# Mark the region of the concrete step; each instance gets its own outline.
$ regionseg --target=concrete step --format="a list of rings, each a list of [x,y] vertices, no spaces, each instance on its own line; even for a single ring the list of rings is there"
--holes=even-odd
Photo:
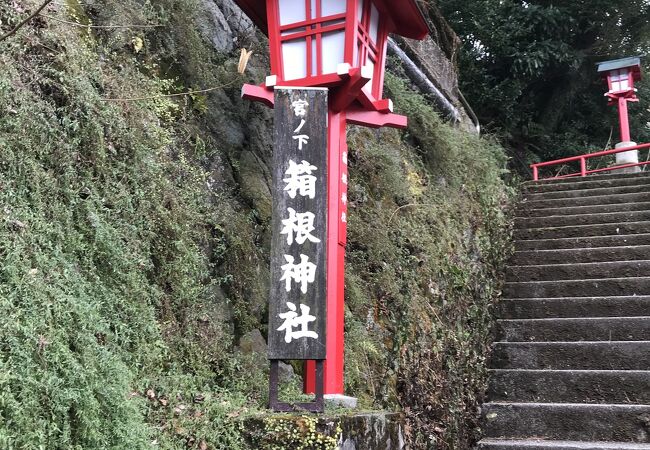
[[[600,236],[643,234],[650,233],[650,221],[641,221],[639,222],[630,222],[601,224],[579,225],[536,228],[531,228],[525,229],[519,228],[514,230],[514,236],[515,240],[530,240],[553,239]]]
[[[650,177],[646,174],[639,175],[633,174],[635,176],[627,177],[613,176],[600,179],[583,178],[561,183],[554,183],[542,182],[526,184],[522,186],[522,192],[527,193],[560,192],[558,191],[579,190],[626,186],[630,186],[646,184],[650,184]]]
[[[631,261],[611,261],[584,263],[536,265],[514,266],[508,266],[506,272],[506,280],[511,282],[534,281],[574,280],[636,277],[650,274],[650,260],[635,260]]]
[[[491,362],[491,368],[498,369],[577,370],[650,370],[650,341],[630,341],[586,342],[497,342],[493,344],[493,352]]]
[[[521,266],[530,265],[565,264],[616,261],[627,261],[644,260],[650,257],[650,245],[638,245],[636,246],[625,246],[593,248],[561,249],[543,250],[521,251],[515,252],[509,263],[513,265]]]
[[[562,184],[579,182],[584,181],[592,181],[613,179],[636,178],[642,177],[650,175],[650,171],[641,171],[643,172],[629,173],[612,173],[602,172],[589,175],[586,177],[553,178],[548,178],[535,181],[529,180],[522,183],[521,182],[522,188],[533,185],[541,185]]]
[[[599,236],[576,237],[553,239],[541,239],[515,240],[515,248],[517,251],[540,250],[563,249],[571,249],[580,248],[585,249],[620,246],[645,245],[650,245],[650,233],[643,233],[639,234]]]
[[[617,278],[582,280],[543,281],[523,282],[506,282],[503,293],[505,298],[542,298],[575,297],[622,296],[650,295],[650,277],[639,277],[635,278]]]
[[[650,341],[650,317],[608,317],[572,318],[522,319],[501,319],[497,321],[497,340],[507,342],[594,341]]]
[[[529,199],[523,198],[520,203],[519,210],[530,209],[571,207],[590,206],[631,203],[646,202],[650,201],[650,192],[637,192],[639,193],[615,194],[608,193],[603,195],[572,198],[558,199],[543,199],[545,198]]]
[[[497,307],[497,341],[493,344],[488,395],[491,402],[483,405],[482,414],[487,437],[478,444],[478,449],[610,449],[650,449],[650,176],[613,174],[609,176],[526,184],[515,222],[515,253],[507,270],[503,299]]]
[[[497,317],[505,319],[549,318],[600,317],[629,317],[644,316],[650,313],[650,296],[628,296],[614,297],[577,297],[555,298],[536,298],[502,299],[497,306]]]
[[[613,441],[635,443],[648,443],[650,439],[650,405],[621,405],[611,404],[595,405],[591,404],[515,403],[489,403],[482,406],[482,414],[487,425],[487,438],[517,438],[522,439],[543,436],[547,439],[582,441]]]
[[[648,183],[636,183],[635,185],[629,186],[616,186],[600,188],[584,189],[565,190],[554,192],[532,193],[525,193],[521,196],[527,201],[549,200],[556,199],[570,199],[590,197],[609,195],[614,195],[649,192]]]
[[[557,227],[578,225],[604,224],[630,222],[641,222],[650,220],[650,209],[647,210],[600,213],[569,215],[552,215],[541,217],[519,217],[515,218],[515,228],[540,228]]]
[[[583,403],[650,404],[650,371],[646,371],[554,370],[491,370],[488,397],[491,402],[526,402],[549,403]]]
[[[533,209],[522,207],[517,209],[516,215],[520,217],[543,217],[561,215],[597,214],[618,212],[631,211],[645,211],[650,210],[650,202],[644,201],[642,202],[618,203],[599,205],[556,207]]]
[[[642,171],[643,172],[628,173],[612,172],[614,173],[606,172],[602,172],[591,174],[586,177],[558,178],[551,179],[549,178],[536,181],[529,180],[522,183],[524,185],[539,184],[568,183],[583,180],[594,180],[616,178],[625,178],[647,176],[650,172]],[[642,166],[640,170],[645,170]]]
[[[650,450],[650,444],[627,443],[619,442],[600,442],[540,440],[541,439],[512,440],[498,439],[484,439],[479,442],[478,447],[479,450]]]

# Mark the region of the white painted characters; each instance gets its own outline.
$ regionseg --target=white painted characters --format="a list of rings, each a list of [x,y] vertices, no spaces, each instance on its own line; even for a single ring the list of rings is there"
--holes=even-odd
[[[296,134],[300,133],[300,132],[306,123],[306,120],[304,119],[302,119],[300,125],[294,130],[294,134]]]
[[[314,224],[315,216],[312,212],[298,213],[292,208],[286,208],[289,213],[289,218],[282,221],[284,227],[280,234],[287,234],[287,245],[292,245],[295,238],[295,242],[300,245],[304,244],[308,240],[313,243],[319,243],[322,241],[311,234],[315,229]]]
[[[305,118],[307,114],[307,107],[310,104],[305,100],[299,99],[292,102],[291,107],[293,109],[295,116],[301,118],[301,122],[299,126],[294,130],[294,135],[292,139],[298,141],[298,149],[302,151],[303,146],[307,145],[310,138],[307,134],[299,134],[306,123]]]
[[[288,312],[279,314],[279,317],[284,320],[284,321],[277,331],[285,331],[285,343],[291,343],[293,339],[308,338],[318,339],[318,334],[315,332],[308,329],[310,323],[315,321],[316,317],[310,314],[310,307],[303,304],[300,304],[301,315],[298,316],[296,304],[289,302],[285,303],[289,309]]]
[[[303,145],[307,145],[309,140],[310,139],[308,135],[296,135],[292,137],[293,140],[297,140],[298,142],[298,149],[301,150],[303,149]]]
[[[283,180],[285,184],[284,191],[289,198],[293,200],[300,196],[312,200],[316,198],[317,175],[318,167],[303,159],[299,164],[290,158],[289,165],[285,172]],[[309,330],[309,325],[317,320],[316,316],[310,314],[310,306],[300,303],[286,302],[287,312],[279,313],[278,317],[283,321],[281,326],[277,328],[278,332],[285,332],[284,341],[288,344],[295,340],[306,338],[318,339],[318,333]],[[306,242],[321,243],[316,228],[316,215],[311,211],[299,212],[291,207],[287,207],[288,217],[282,219],[282,229],[279,234],[286,236],[286,242],[288,246],[298,245],[302,247]],[[300,254],[299,259],[289,254],[284,254],[285,264],[280,267],[282,273],[280,283],[284,282],[286,293],[297,287],[303,295],[308,293],[309,286],[315,282],[317,270],[317,265],[311,262],[308,255]],[[300,119],[300,123],[293,131],[292,141],[296,143],[299,152],[309,144],[310,136],[304,131],[310,128],[306,127],[309,103],[305,100],[299,99],[291,102],[291,107],[296,117]]]
[[[299,99],[292,102],[291,107],[293,110],[296,117],[304,118],[307,114],[307,106],[309,106],[309,104],[306,100],[300,99]]]
[[[302,151],[303,145],[307,145],[310,138],[308,135],[304,134],[301,135],[299,134],[306,123],[306,119],[302,119],[300,124],[294,131],[294,136],[291,138],[298,141],[298,149]]]
[[[311,199],[315,199],[317,177],[311,174],[319,169],[318,168],[303,160],[300,164],[296,164],[293,160],[289,160],[289,167],[285,173],[286,178],[282,179],[286,184],[284,191],[287,191],[291,199],[295,199],[298,194]]]
[[[317,266],[309,261],[309,256],[302,254],[300,256],[300,263],[294,265],[295,258],[290,255],[284,255],[285,259],[287,263],[281,267],[283,274],[280,281],[285,281],[285,288],[287,292],[291,292],[293,283],[300,285],[301,293],[306,294],[308,289],[308,285],[314,282],[316,273]]]

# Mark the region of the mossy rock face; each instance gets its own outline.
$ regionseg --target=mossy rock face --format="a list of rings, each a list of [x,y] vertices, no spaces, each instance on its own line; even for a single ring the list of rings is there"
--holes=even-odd
[[[406,445],[404,435],[404,418],[401,414],[377,412],[369,413],[317,416],[312,415],[290,416],[260,416],[245,420],[244,426],[248,440],[253,448],[263,450],[403,450]]]
[[[268,178],[270,174],[268,167],[256,154],[250,151],[245,151],[241,153],[239,174],[241,193],[242,197],[251,203],[251,206],[257,211],[259,219],[264,222],[269,223],[271,219],[272,209],[272,201],[270,189],[270,181]]]

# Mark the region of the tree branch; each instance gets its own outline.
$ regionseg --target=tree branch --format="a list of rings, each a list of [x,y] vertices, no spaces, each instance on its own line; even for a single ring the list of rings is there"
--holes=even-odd
[[[39,15],[41,11],[54,0],[46,0],[37,10],[28,17],[21,22],[13,29],[1,37],[0,38],[0,43],[13,35],[21,28],[38,15]]]
[[[217,86],[210,88],[200,90],[196,90],[179,93],[171,94],[163,94],[152,96],[129,98],[106,98],[100,99],[103,101],[118,102],[123,101],[127,102],[153,100],[162,98],[166,98],[184,96],[196,94],[206,93],[221,89],[232,85],[238,81],[237,79],[223,85]]]
[[[77,22],[69,21],[61,19],[52,16],[46,15],[41,16],[61,23],[83,28],[100,29],[111,29],[134,28],[155,28],[162,27],[165,25],[153,24],[151,25],[147,24],[137,25],[139,24],[129,25],[87,25]]]

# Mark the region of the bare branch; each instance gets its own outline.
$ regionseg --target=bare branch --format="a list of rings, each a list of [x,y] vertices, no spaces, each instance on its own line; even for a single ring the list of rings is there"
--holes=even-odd
[[[61,19],[51,16],[47,15],[43,15],[42,17],[58,22],[65,24],[79,27],[83,28],[100,29],[116,29],[139,28],[157,28],[162,27],[165,25],[155,24],[148,24],[116,25],[88,25],[77,22],[69,21]]]
[[[413,203],[409,204],[403,205],[399,207],[394,211],[393,212],[389,218],[388,223],[389,224],[390,224],[397,213],[403,209],[411,207],[434,207],[437,205],[431,204],[422,204]]]
[[[5,40],[13,35],[21,28],[34,18],[39,15],[41,11],[54,0],[46,0],[37,10],[28,17],[21,22],[13,29],[1,37],[0,38],[0,42]]]
[[[237,79],[223,85],[217,86],[210,88],[199,90],[194,90],[181,93],[169,94],[163,94],[159,95],[142,97],[130,98],[106,98],[100,100],[104,101],[117,102],[123,101],[127,102],[140,101],[153,100],[163,98],[177,97],[197,94],[206,93],[221,89],[235,84],[238,80]]]

